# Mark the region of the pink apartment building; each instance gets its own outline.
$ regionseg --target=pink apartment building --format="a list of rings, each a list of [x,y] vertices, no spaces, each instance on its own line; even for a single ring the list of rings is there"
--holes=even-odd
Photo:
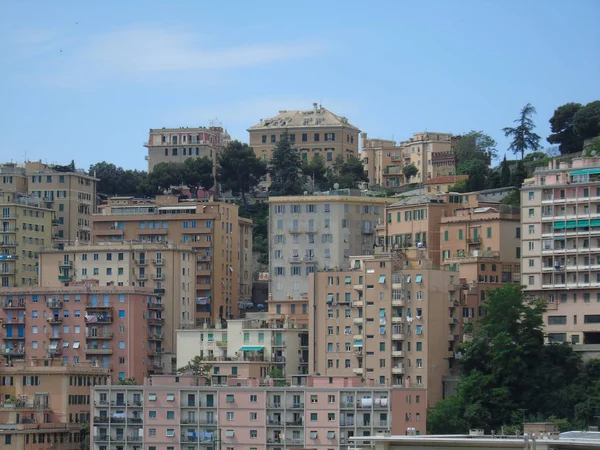
[[[58,288],[19,288],[3,290],[0,294],[0,319],[3,325],[0,337],[1,345],[0,350],[6,361],[42,359],[47,358],[62,360],[64,364],[77,364],[89,360],[94,366],[112,369],[113,379],[133,377],[140,381],[148,374],[163,369],[161,358],[164,320],[162,316],[162,305],[152,289],[125,287],[102,287],[90,285],[81,285]]]
[[[408,417],[417,417],[416,432],[425,433],[426,403],[418,401],[423,389],[366,386],[358,377],[317,377],[301,378],[305,384],[299,385],[286,381],[287,386],[276,388],[274,380],[244,379],[229,378],[226,385],[207,386],[204,379],[190,376],[161,376],[147,379],[143,386],[96,386],[92,391],[92,420],[90,446],[93,450],[139,450],[200,449],[247,450],[258,449],[281,450],[287,448],[327,450],[350,444],[349,438],[357,436],[370,436],[380,433],[405,434]]]

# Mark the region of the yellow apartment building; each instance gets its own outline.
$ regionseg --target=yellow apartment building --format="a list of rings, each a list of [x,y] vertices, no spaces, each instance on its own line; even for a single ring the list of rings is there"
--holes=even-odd
[[[174,196],[158,196],[155,201],[137,202],[132,199],[120,197],[110,201],[93,219],[93,239],[96,244],[126,242],[145,244],[168,244],[190,247],[196,251],[195,310],[196,322],[208,322],[214,324],[222,320],[238,317],[238,300],[250,299],[252,286],[252,221],[239,217],[237,205],[219,202],[180,201]]]
[[[7,192],[17,192],[23,194],[29,194],[40,199],[43,203],[45,208],[54,211],[56,221],[55,240],[60,247],[76,241],[85,242],[91,242],[91,221],[96,205],[96,178],[78,169],[73,172],[66,172],[58,171],[52,166],[45,164],[41,162],[26,162],[23,166],[12,163],[7,163],[0,165],[0,191]]]
[[[157,299],[157,307],[164,322],[161,330],[161,348],[164,361],[176,358],[176,329],[195,326],[197,256],[195,251],[187,246],[178,246],[167,244],[136,244],[125,242],[110,243],[65,247],[62,251],[50,250],[41,253],[40,264],[40,287],[56,287],[90,283],[101,286],[128,287],[151,287]]]
[[[312,110],[282,110],[275,116],[261,121],[248,129],[250,144],[259,158],[266,162],[270,160],[272,151],[280,139],[281,134],[287,131],[291,141],[299,151],[304,161],[309,161],[316,155],[322,156],[329,168],[339,154],[346,159],[352,156],[358,157],[359,136],[360,130],[349,122],[347,118],[337,115],[314,102]]]
[[[431,407],[443,397],[443,378],[450,374],[450,366],[459,337],[455,331],[457,298],[450,288],[452,272],[431,269],[431,264],[424,260],[410,259],[401,250],[393,252],[351,258],[351,270],[319,272],[311,276],[311,290],[309,294],[309,328],[311,332],[309,373],[317,373],[323,376],[360,376],[366,381],[380,385],[424,388],[426,393],[420,401]]]
[[[89,432],[90,414],[90,386],[110,384],[110,369],[95,367],[87,361],[77,365],[66,365],[59,360],[42,358],[13,363],[8,367],[2,367],[0,390],[0,450],[20,449],[43,450],[51,448],[63,450],[78,450],[84,447]]]
[[[53,228],[55,223],[53,210],[46,208],[46,204],[39,198],[13,191],[14,192],[0,192],[0,287],[7,288],[34,286],[38,284],[39,255],[44,248],[52,246]]]

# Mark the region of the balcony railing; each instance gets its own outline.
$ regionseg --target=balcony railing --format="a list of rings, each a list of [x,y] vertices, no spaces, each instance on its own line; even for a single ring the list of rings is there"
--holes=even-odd
[[[5,309],[25,309],[26,305],[25,301],[21,301],[17,300],[18,301],[8,300],[4,300],[2,303],[2,308]]]

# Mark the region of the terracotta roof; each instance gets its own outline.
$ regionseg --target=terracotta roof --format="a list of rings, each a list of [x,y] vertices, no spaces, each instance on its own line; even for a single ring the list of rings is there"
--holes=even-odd
[[[261,120],[261,122],[249,128],[248,131],[255,130],[286,128],[305,128],[325,127],[323,128],[338,126],[352,129],[358,132],[361,130],[349,123],[347,118],[337,115],[326,109],[315,104],[312,110],[298,110],[280,111],[279,114],[271,118]]]

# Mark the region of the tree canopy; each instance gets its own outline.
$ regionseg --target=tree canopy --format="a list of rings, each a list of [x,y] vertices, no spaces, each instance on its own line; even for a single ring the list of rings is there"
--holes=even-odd
[[[546,139],[550,144],[559,144],[559,150],[562,155],[578,152],[582,150],[583,140],[574,130],[573,120],[575,115],[583,106],[578,103],[568,103],[559,107],[555,110],[553,115],[549,120],[551,127],[552,134]]]
[[[457,396],[440,401],[428,416],[428,433],[464,433],[470,428],[480,428],[499,432],[502,426],[513,426],[521,423],[522,415],[517,411],[524,410],[533,420],[564,419],[579,426],[591,423],[594,414],[591,410],[588,398],[594,398],[594,408],[600,398],[600,361],[592,360],[585,364],[568,344],[544,344],[543,315],[546,307],[544,301],[526,298],[518,285],[506,285],[487,292],[487,299],[484,304],[485,314],[480,319],[465,326],[465,333],[470,339],[456,349],[462,371]]]
[[[193,198],[197,198],[197,191],[201,188],[205,191],[210,189],[214,186],[213,163],[207,156],[197,158],[187,158],[182,165],[182,181],[191,191]]]
[[[257,157],[253,149],[245,143],[236,140],[229,143],[227,147],[219,154],[218,158],[217,181],[221,184],[222,190],[226,191],[230,190],[233,195],[240,195],[244,204],[247,204],[246,194],[251,193],[259,183],[262,177],[266,175],[267,169],[266,164]]]
[[[339,160],[334,161],[333,171],[328,178],[328,185],[330,187],[337,183],[341,189],[357,188],[359,182],[368,182],[368,177],[364,169],[364,164],[359,158],[352,156],[344,160],[340,154],[339,156],[344,162],[339,166]]]
[[[407,183],[411,181],[409,180],[414,177],[418,174],[418,169],[414,164],[410,164],[405,166],[401,169],[405,177]]]
[[[535,128],[535,124],[532,118],[533,115],[536,114],[536,110],[534,106],[528,103],[521,110],[519,118],[514,121],[517,125],[516,127],[506,127],[502,129],[506,137],[513,138],[508,148],[516,155],[520,153],[522,160],[527,150],[536,151],[540,148],[540,136],[533,132]]]
[[[320,190],[324,190],[328,188],[327,168],[323,157],[319,155],[315,155],[310,161],[303,161],[301,169],[303,174],[313,185],[314,189]]]
[[[576,134],[582,139],[588,139],[600,136],[600,100],[598,100],[587,104],[576,112],[573,118],[573,128]]]
[[[271,180],[269,191],[270,196],[279,196],[300,195],[304,190],[304,184],[305,178],[301,171],[302,163],[298,150],[294,148],[287,132],[281,134],[280,139],[272,153],[268,168],[268,170]]]
[[[490,163],[497,156],[496,143],[490,136],[480,131],[473,131],[461,136],[453,149],[456,159],[456,173],[459,175],[468,175],[469,178],[463,183],[457,183],[456,188],[458,189],[463,188],[467,192],[479,190],[491,187],[488,181]]]
[[[128,195],[138,197],[144,197],[152,194],[152,189],[148,182],[148,174],[144,171],[124,169],[106,161],[104,161],[91,165],[88,173],[96,176],[99,180],[97,187],[98,193],[110,196]]]
[[[181,374],[190,374],[196,376],[209,376],[211,372],[212,368],[212,364],[207,359],[202,356],[198,355],[191,359],[186,365],[182,367],[177,369],[177,372]]]

